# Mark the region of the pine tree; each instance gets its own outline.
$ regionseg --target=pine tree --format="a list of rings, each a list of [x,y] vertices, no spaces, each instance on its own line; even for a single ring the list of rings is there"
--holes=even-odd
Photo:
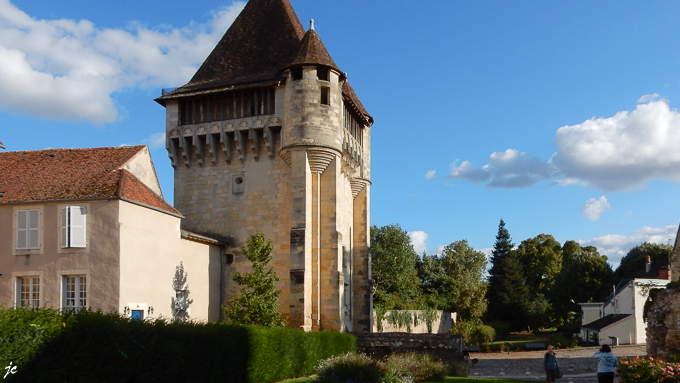
[[[287,320],[278,312],[279,304],[278,299],[281,291],[275,289],[275,282],[279,281],[273,267],[265,271],[266,267],[272,259],[273,247],[271,241],[266,240],[263,233],[258,232],[246,241],[246,247],[241,249],[243,255],[253,263],[253,272],[243,273],[236,272],[232,279],[241,286],[246,286],[241,291],[240,297],[231,299],[223,309],[226,318],[230,323],[266,326],[286,326]]]
[[[506,267],[505,262],[512,251],[514,247],[509,233],[505,226],[505,222],[501,219],[499,224],[495,242],[491,258],[492,267],[489,271],[489,283],[487,293],[488,306],[487,313],[488,320],[503,320],[505,317],[505,309],[503,304],[504,298]]]

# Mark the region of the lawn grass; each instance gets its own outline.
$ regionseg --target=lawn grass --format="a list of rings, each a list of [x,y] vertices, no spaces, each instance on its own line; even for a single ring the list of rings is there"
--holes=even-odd
[[[526,343],[531,343],[542,342],[546,344],[546,345],[550,344],[551,336],[557,333],[554,331],[544,331],[546,332],[534,333],[530,333],[526,332],[520,333],[512,333],[504,337],[496,339],[495,341],[488,344],[490,346],[494,346],[498,347],[499,345],[504,344],[511,343],[513,351],[517,347],[523,348]]]
[[[444,383],[526,383],[526,381],[520,380],[494,379],[481,379],[477,378],[457,377],[447,377],[444,379]],[[279,383],[307,383],[311,382],[316,378],[312,377],[305,377],[301,378],[290,379]]]
[[[280,382],[281,383],[306,383],[314,381],[314,380],[316,377],[314,376],[312,377],[304,377],[291,379]]]
[[[455,377],[447,377],[444,379],[444,383],[526,383],[526,380],[520,380],[498,379],[483,379],[477,378]]]

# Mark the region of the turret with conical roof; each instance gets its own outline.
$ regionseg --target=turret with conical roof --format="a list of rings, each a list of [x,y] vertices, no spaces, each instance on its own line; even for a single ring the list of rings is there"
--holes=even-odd
[[[359,100],[343,73],[331,57],[312,25],[306,33],[288,0],[250,0],[209,56],[188,83],[156,99],[166,110],[167,149],[175,172],[175,205],[185,216],[183,228],[227,240],[231,245],[224,255],[220,303],[224,304],[239,292],[231,277],[235,271],[248,271],[249,263],[240,255],[240,248],[257,229],[274,243],[274,265],[279,279],[281,312],[289,318],[291,327],[345,331],[369,331],[371,326],[368,244],[369,240],[370,130],[373,120]]]

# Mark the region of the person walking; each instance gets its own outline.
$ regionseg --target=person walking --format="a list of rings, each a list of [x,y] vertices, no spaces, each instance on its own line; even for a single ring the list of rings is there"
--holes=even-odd
[[[599,359],[597,371],[598,383],[614,383],[615,369],[618,366],[619,362],[616,356],[611,352],[611,348],[605,344],[592,356]]]
[[[555,383],[558,366],[555,353],[552,345],[547,345],[547,351],[544,356],[543,363],[543,368],[546,375],[546,383]]]

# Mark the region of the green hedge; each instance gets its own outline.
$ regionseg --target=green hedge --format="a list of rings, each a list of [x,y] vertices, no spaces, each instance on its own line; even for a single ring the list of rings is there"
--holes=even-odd
[[[327,332],[306,333],[295,329],[229,325],[222,323],[201,324],[197,323],[174,324],[163,321],[145,322],[132,321],[114,314],[83,312],[67,317],[51,310],[20,311],[25,319],[13,326],[2,317],[11,317],[14,310],[0,310],[0,331],[8,327],[16,334],[32,334],[33,323],[29,318],[32,314],[37,322],[52,317],[52,334],[42,338],[42,344],[32,346],[31,350],[22,354],[0,345],[0,361],[11,361],[18,366],[17,374],[6,377],[8,382],[245,382],[269,382],[312,374],[318,361],[330,356],[356,350],[356,339],[353,335]]]

